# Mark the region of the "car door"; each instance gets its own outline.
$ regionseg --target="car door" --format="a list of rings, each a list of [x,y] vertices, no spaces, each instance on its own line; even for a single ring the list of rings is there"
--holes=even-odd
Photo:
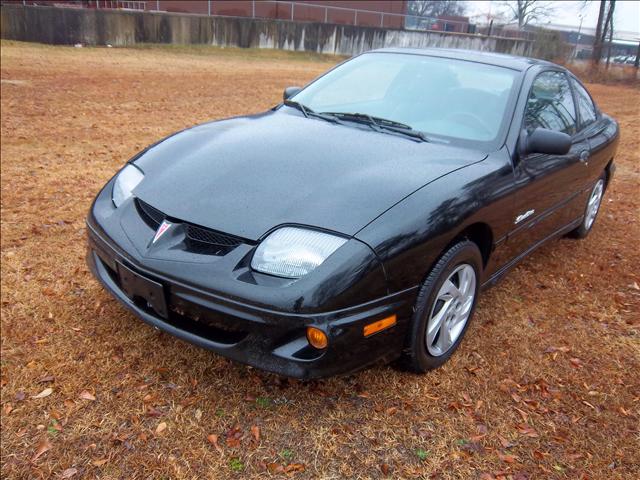
[[[599,113],[591,97],[587,91],[577,79],[571,76],[570,80],[574,91],[578,113],[579,125],[579,135],[585,139],[589,144],[590,154],[585,163],[585,167],[587,171],[584,188],[587,195],[593,184],[603,171],[610,158],[609,149],[606,148],[611,140],[610,133],[607,128],[611,124],[603,115]]]
[[[587,177],[585,163],[589,156],[589,141],[577,132],[577,114],[569,79],[562,70],[547,70],[538,74],[532,81],[522,119],[522,127],[529,135],[538,127],[566,133],[572,137],[572,147],[566,155],[532,154],[519,156],[514,167],[515,187],[513,223],[512,230],[508,236],[509,251],[515,257],[521,255],[564,228],[580,216],[583,206],[579,197]]]

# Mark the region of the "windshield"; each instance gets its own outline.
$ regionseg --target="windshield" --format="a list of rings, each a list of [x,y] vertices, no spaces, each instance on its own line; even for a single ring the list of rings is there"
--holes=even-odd
[[[358,113],[402,123],[437,140],[448,141],[492,142],[497,139],[503,123],[508,100],[517,72],[506,68],[467,61],[410,54],[368,53],[357,57],[339,66],[314,82],[293,97],[295,101],[318,113]]]

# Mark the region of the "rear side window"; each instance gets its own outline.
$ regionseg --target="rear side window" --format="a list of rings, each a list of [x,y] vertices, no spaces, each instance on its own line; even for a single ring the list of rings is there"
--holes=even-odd
[[[539,127],[572,135],[576,133],[576,111],[569,83],[565,74],[561,72],[549,72],[540,73],[534,81],[528,99],[525,114],[525,128],[530,133]]]
[[[576,93],[579,112],[582,126],[588,125],[596,120],[596,109],[586,89],[578,82],[572,79],[572,83]]]

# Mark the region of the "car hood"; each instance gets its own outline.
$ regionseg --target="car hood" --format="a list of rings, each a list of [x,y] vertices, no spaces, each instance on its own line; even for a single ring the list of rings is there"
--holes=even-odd
[[[424,185],[452,171],[486,158],[485,153],[434,143],[417,142],[405,136],[375,132],[365,126],[337,125],[319,119],[307,118],[287,108],[253,116],[241,117],[208,123],[180,132],[147,149],[135,162],[145,173],[145,178],[134,191],[135,195],[171,217],[256,241],[272,228],[282,224],[307,225],[353,235],[382,213]]]

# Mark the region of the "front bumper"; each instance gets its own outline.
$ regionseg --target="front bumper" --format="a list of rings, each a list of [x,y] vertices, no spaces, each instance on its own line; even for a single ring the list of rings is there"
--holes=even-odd
[[[93,222],[89,220],[87,262],[93,274],[118,300],[145,322],[172,335],[236,361],[282,375],[303,379],[322,377],[354,371],[377,362],[388,362],[400,355],[403,346],[417,291],[413,288],[352,307],[321,313],[295,313],[272,310],[260,305],[253,305],[240,298],[211,293],[187,282],[178,281],[168,273],[151,268],[125,252]],[[161,316],[143,299],[127,296],[120,282],[119,264],[162,287],[167,307]],[[366,338],[362,335],[364,326],[393,314],[397,315],[397,325]],[[328,336],[329,346],[321,351],[310,346],[306,338],[306,329],[309,325],[322,329]]]

